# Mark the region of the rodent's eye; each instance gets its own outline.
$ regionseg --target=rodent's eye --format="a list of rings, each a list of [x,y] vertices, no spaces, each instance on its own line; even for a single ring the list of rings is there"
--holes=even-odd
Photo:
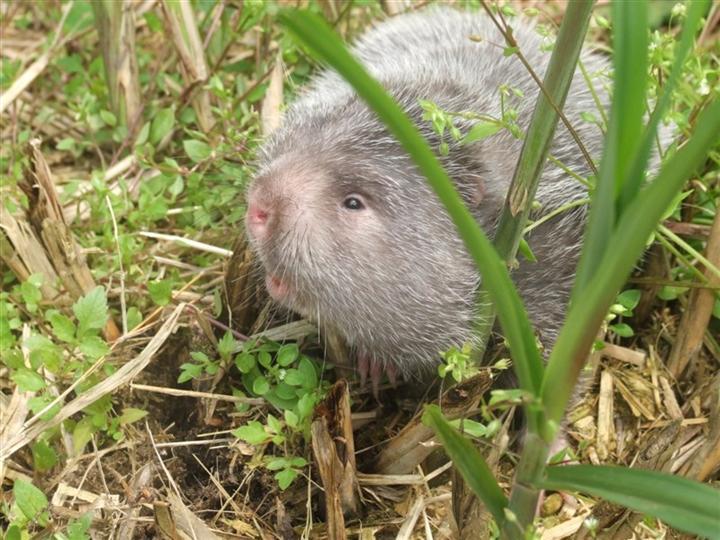
[[[352,210],[361,210],[365,208],[365,204],[359,196],[354,195],[350,195],[344,199],[342,204],[345,209]]]

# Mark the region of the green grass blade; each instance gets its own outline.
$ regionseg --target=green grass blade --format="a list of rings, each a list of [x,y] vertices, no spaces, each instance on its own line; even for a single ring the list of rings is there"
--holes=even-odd
[[[521,387],[534,395],[538,395],[543,373],[543,367],[531,325],[518,293],[510,279],[507,269],[490,242],[465,206],[449,178],[425,140],[404,112],[382,87],[351,55],[342,41],[319,16],[307,11],[290,9],[279,12],[279,21],[295,35],[311,52],[315,57],[331,66],[354,88],[357,93],[375,112],[406,150],[446,208],[489,290],[499,312],[499,318],[513,357],[514,365]]]
[[[595,337],[595,330],[599,327],[618,291],[625,281],[645,247],[647,240],[673,199],[696,168],[706,159],[707,153],[717,142],[717,135],[720,131],[720,102],[712,102],[699,116],[694,133],[684,147],[668,160],[655,180],[638,194],[623,214],[615,231],[607,241],[612,248],[607,250],[597,266],[601,271],[596,272],[591,284],[582,291],[582,302],[575,302],[570,306],[566,320],[549,358],[543,383],[542,400],[547,417],[553,430],[558,426],[574,385]],[[554,431],[544,434],[545,440],[553,440]]]
[[[670,74],[663,87],[662,92],[655,106],[627,176],[623,183],[619,205],[620,211],[629,204],[640,188],[644,179],[644,174],[652,148],[656,140],[656,131],[659,123],[671,101],[673,91],[681,75],[687,55],[692,46],[703,16],[707,11],[709,4],[709,0],[697,0],[688,3],[688,11],[680,39],[675,49],[673,63]]]
[[[434,430],[443,445],[445,451],[468,485],[487,507],[499,526],[504,522],[508,501],[483,457],[469,440],[458,432],[445,418],[437,405],[428,405],[423,415],[423,422]]]
[[[613,13],[613,55],[615,71],[613,98],[613,111],[611,111],[611,124],[608,143],[613,145],[615,155],[614,166],[609,172],[614,176],[614,196],[617,201],[627,182],[636,183],[639,188],[641,179],[629,179],[628,174],[642,137],[644,116],[646,105],[648,50],[648,12],[646,2],[636,0],[631,2],[619,1],[612,3]],[[621,213],[622,208],[617,206],[617,216]]]
[[[572,298],[582,297],[582,292],[591,280],[605,251],[619,215],[618,201],[642,136],[647,78],[647,4],[645,0],[612,2],[613,26],[614,91],[607,136],[592,202],[583,248],[576,276]]]
[[[546,471],[545,479],[540,482],[539,487],[555,490],[568,490],[586,493],[655,517],[677,529],[709,538],[720,538],[720,491],[709,486],[685,478],[648,470],[608,466],[568,465],[564,466],[549,467]]]

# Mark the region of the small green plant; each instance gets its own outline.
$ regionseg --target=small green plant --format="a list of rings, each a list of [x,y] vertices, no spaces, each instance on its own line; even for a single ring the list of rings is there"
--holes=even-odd
[[[472,376],[478,372],[478,367],[471,357],[472,347],[470,344],[464,344],[461,349],[452,347],[446,351],[441,353],[442,362],[438,367],[438,373],[441,378],[445,378],[448,374],[451,375],[455,382],[460,382]]]
[[[111,350],[101,334],[110,314],[103,287],[96,287],[75,302],[68,314],[56,309],[45,309],[42,305],[42,276],[34,274],[7,293],[0,294],[0,361],[10,370],[10,378],[20,390],[34,394],[28,401],[29,409],[36,414],[42,412],[41,419],[50,420],[59,409],[59,404],[44,411],[55,395],[49,382],[48,373],[56,380],[76,380]],[[85,408],[83,417],[67,423],[67,429],[72,433],[74,449],[79,453],[95,434],[102,433],[116,442],[124,437],[123,427],[144,417],[145,411],[131,408],[123,409],[120,415],[113,414],[112,396],[106,395]],[[49,470],[59,460],[51,443],[56,434],[49,435],[33,444],[33,458],[39,470]],[[93,374],[77,386],[80,393],[99,383],[102,374]],[[25,325],[28,330],[26,337],[19,339],[16,332]],[[103,367],[105,376],[111,374],[115,368],[107,362]],[[34,322],[25,321],[24,313],[33,314]],[[25,362],[24,350],[29,361]]]
[[[11,505],[3,504],[0,508],[0,512],[8,522],[4,538],[8,540],[21,540],[31,537],[32,526],[46,527],[50,525],[49,502],[45,494],[38,488],[30,482],[18,478],[13,484],[12,495],[13,499]],[[60,540],[87,540],[91,537],[87,533],[92,522],[92,515],[90,513],[69,522],[64,532],[56,532],[53,538]]]
[[[13,493],[14,501],[7,515],[11,524],[10,529],[15,529],[14,534],[17,534],[17,538],[21,538],[20,531],[27,530],[28,525],[34,523],[43,527],[49,523],[50,516],[48,510],[49,502],[44,493],[30,482],[18,478],[13,485]]]
[[[634,336],[634,330],[629,324],[625,322],[626,318],[633,316],[633,311],[637,306],[640,300],[641,292],[639,289],[628,289],[618,295],[614,304],[610,306],[609,314],[607,319],[609,323],[608,329],[615,335],[622,338],[628,338]],[[612,322],[620,318],[623,320],[616,322]]]
[[[308,461],[301,457],[271,457],[266,459],[265,466],[269,471],[277,471],[274,476],[281,490],[287,489],[297,477],[300,473],[300,470],[308,465]]]
[[[299,469],[307,464],[305,458],[288,455],[287,447],[294,447],[300,437],[304,442],[309,440],[312,415],[315,406],[323,397],[327,385],[320,378],[320,368],[311,358],[301,353],[297,344],[285,344],[251,341],[245,343],[234,359],[235,366],[241,374],[244,387],[248,394],[264,398],[282,413],[282,419],[268,413],[265,423],[254,420],[236,429],[233,434],[247,443],[260,447],[271,443],[284,449],[285,456],[266,456],[263,463],[268,470],[275,471],[275,477],[281,489],[286,489],[299,474]]]

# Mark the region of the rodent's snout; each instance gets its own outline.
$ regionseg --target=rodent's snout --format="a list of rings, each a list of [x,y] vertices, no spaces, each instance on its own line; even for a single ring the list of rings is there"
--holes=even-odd
[[[251,194],[248,201],[246,218],[247,230],[252,237],[257,240],[263,240],[268,234],[269,229],[270,213],[269,206],[264,204]]]

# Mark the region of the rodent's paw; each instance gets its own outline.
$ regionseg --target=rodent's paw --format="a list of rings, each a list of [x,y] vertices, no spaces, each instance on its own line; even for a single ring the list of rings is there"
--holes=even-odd
[[[393,362],[385,362],[369,356],[365,354],[358,354],[358,370],[360,377],[360,381],[361,387],[365,387],[369,374],[371,382],[373,395],[378,401],[380,383],[382,379],[383,373],[387,375],[388,380],[393,387],[397,387],[397,376],[398,372],[397,368]]]

